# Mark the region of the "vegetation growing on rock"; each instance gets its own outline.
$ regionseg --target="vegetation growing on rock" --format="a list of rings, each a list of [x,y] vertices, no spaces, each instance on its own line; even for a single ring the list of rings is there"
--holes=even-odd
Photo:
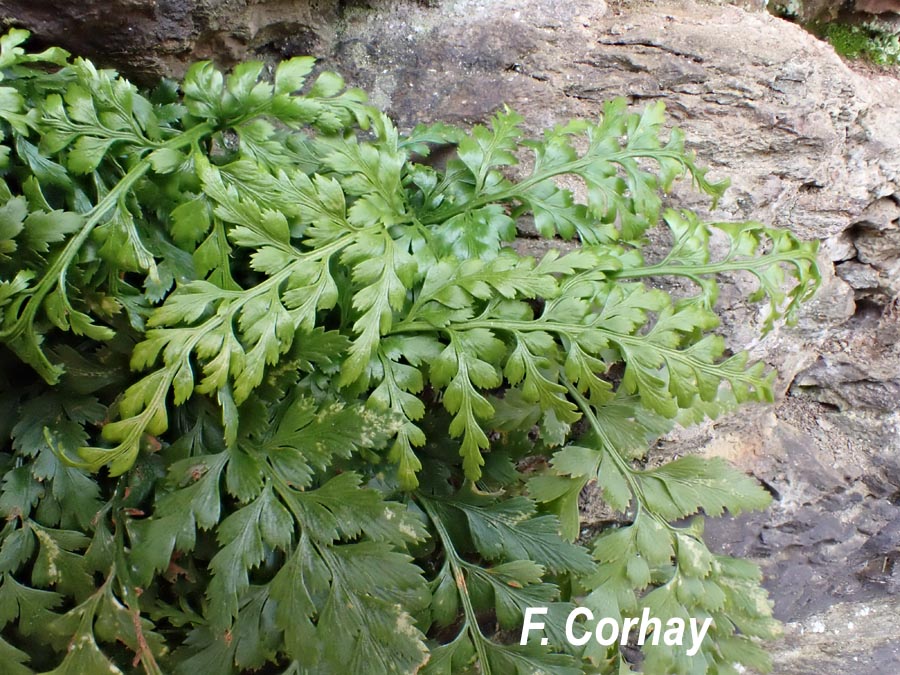
[[[632,662],[618,646],[574,648],[561,639],[561,621],[576,602],[604,616],[713,617],[714,624],[697,657],[663,644],[643,649],[644,672],[729,673],[740,663],[764,670],[768,662],[757,641],[777,632],[754,565],[710,552],[702,542],[702,516],[765,507],[769,494],[724,461],[686,457],[652,468],[643,462],[649,443],[676,423],[691,424],[745,401],[772,400],[772,373],[744,353],[728,354],[716,328],[717,275],[744,270],[756,277],[768,320],[791,319],[818,283],[814,245],[759,223],[706,223],[690,212],[663,209],[663,194],[683,175],[715,199],[726,185],[709,181],[675,130],[664,140],[662,105],[631,115],[621,101],[609,103],[597,121],[578,120],[527,140],[517,114],[507,110],[468,132],[438,123],[404,135],[335,74],[323,73],[298,94],[315,63],[309,57],[286,60],[268,77],[261,62],[243,63],[226,76],[207,63],[195,64],[181,84],[165,83],[146,95],[115,74],[54,48],[34,55],[21,47],[28,34],[13,30],[0,40],[0,334],[4,387],[0,554],[0,658],[10,672],[326,672],[527,673],[628,672]],[[578,494],[592,480],[624,521],[590,542],[580,540]],[[517,221],[530,215],[541,237],[579,241],[571,253],[548,252],[540,261],[514,252]],[[516,643],[524,607],[549,604],[549,645]],[[645,233],[658,226],[670,236],[669,253],[656,263],[643,260]],[[692,281],[695,294],[676,299],[648,284],[661,275]],[[589,198],[582,205],[554,181],[564,174],[583,180]],[[435,142],[455,149],[441,170],[422,162]],[[503,172],[529,153],[531,171],[516,181]],[[731,243],[723,258],[709,259],[713,235]]]

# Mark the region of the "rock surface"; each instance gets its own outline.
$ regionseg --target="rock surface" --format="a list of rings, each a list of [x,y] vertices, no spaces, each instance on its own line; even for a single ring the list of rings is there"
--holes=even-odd
[[[277,57],[312,51],[364,88],[404,126],[440,119],[467,124],[479,122],[504,103],[522,112],[533,130],[576,116],[596,116],[603,101],[623,94],[636,106],[660,99],[714,175],[732,177],[732,186],[713,218],[759,220],[794,229],[802,237],[820,239],[824,286],[794,329],[781,328],[759,341],[759,313],[743,302],[747,281],[735,278],[723,286],[724,329],[732,345],[745,346],[779,368],[782,399],[778,406],[748,410],[666,439],[659,452],[696,451],[726,456],[762,479],[777,499],[769,512],[707,523],[711,542],[727,552],[754,557],[764,566],[778,616],[787,623],[785,639],[774,648],[777,674],[889,675],[900,672],[900,436],[900,109],[895,78],[853,72],[829,47],[797,27],[766,14],[720,3],[571,0],[443,0],[438,3],[380,3],[180,0],[114,0],[118,13],[96,0],[61,11],[47,0],[7,0],[3,12],[38,32],[44,42],[61,42],[80,53],[97,54],[138,75],[182,71],[187,60],[211,57],[225,65],[249,56]],[[672,199],[702,211],[709,205],[682,188]]]
[[[707,524],[710,540],[728,552],[758,559],[787,632],[774,657],[780,675],[839,672],[853,675],[900,673],[898,606],[900,542],[900,320],[896,299],[900,290],[900,116],[895,79],[854,73],[830,48],[793,24],[731,6],[621,3],[606,7],[594,2],[549,3],[536,1],[510,3],[446,2],[439,11],[405,6],[350,13],[330,62],[370,89],[403,126],[439,118],[465,123],[481,121],[504,102],[523,113],[535,129],[575,116],[595,116],[603,101],[624,94],[636,106],[660,99],[714,173],[732,177],[732,186],[713,217],[763,220],[820,240],[825,284],[794,329],[781,329],[758,342],[758,312],[742,302],[747,287],[740,279],[724,286],[725,330],[733,346],[751,345],[756,355],[778,366],[784,399],[778,406],[740,414],[666,439],[660,452],[698,451],[726,456],[764,480],[777,499],[769,512]],[[702,211],[707,205],[685,190],[675,199]]]
[[[503,102],[522,112],[535,129],[575,116],[595,116],[604,100],[624,94],[637,106],[661,99],[715,174],[731,176],[732,186],[714,217],[761,220],[794,229],[803,237],[821,239],[825,285],[796,328],[781,330],[755,343],[759,316],[742,302],[746,287],[739,279],[724,288],[725,329],[733,345],[753,344],[755,354],[779,366],[785,399],[778,407],[740,415],[667,439],[662,452],[698,451],[726,455],[765,481],[777,498],[770,512],[709,524],[709,538],[724,549],[762,562],[779,618],[786,622],[786,633],[774,656],[781,675],[839,672],[854,675],[900,673],[896,590],[900,589],[900,565],[894,570],[900,544],[900,407],[897,296],[900,219],[900,115],[894,79],[862,76],[851,71],[826,45],[790,23],[734,7],[623,3],[609,7],[595,2],[454,2],[435,10],[401,5],[349,13],[330,62],[367,88],[405,126],[437,118],[469,123],[483,120]],[[702,210],[706,205],[684,190],[676,195],[680,202]]]
[[[28,28],[39,42],[63,46],[74,54],[91,58],[100,64],[119,68],[138,82],[151,83],[161,75],[179,76],[190,62],[208,58],[226,67],[246,58],[279,58],[296,54],[321,53],[332,43],[339,16],[340,0],[168,0],[80,0],[76,2],[58,2],[54,0],[4,0],[0,14],[0,22]]]

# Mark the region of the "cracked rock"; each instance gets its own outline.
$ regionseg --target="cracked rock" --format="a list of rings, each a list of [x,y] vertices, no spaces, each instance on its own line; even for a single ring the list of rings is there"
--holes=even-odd
[[[760,312],[744,300],[754,284],[742,277],[722,281],[722,329],[731,348],[749,347],[753,356],[778,366],[781,403],[774,409],[751,408],[668,438],[660,452],[700,452],[725,456],[763,480],[777,498],[770,511],[707,521],[710,543],[724,552],[752,556],[763,566],[778,616],[786,622],[786,637],[773,648],[778,675],[900,673],[897,551],[900,493],[900,239],[900,111],[897,78],[852,71],[825,42],[769,14],[722,3],[573,0],[443,0],[439,3],[248,0],[121,0],[79,3],[7,0],[4,13],[37,32],[40,43],[58,43],[142,77],[181,73],[188,61],[209,57],[225,67],[245,57],[273,59],[311,51],[371,95],[406,130],[420,122],[443,120],[465,125],[482,122],[505,103],[523,113],[532,132],[574,117],[597,117],[604,101],[623,95],[635,109],[660,99],[714,178],[730,176],[733,184],[716,209],[682,183],[671,196],[670,205],[689,207],[712,219],[752,219],[791,229],[803,238],[822,240],[823,287],[793,328],[781,327],[759,340]],[[546,242],[524,237],[517,247],[536,255],[546,248]],[[601,521],[610,514],[588,504],[586,514]],[[835,3],[805,3],[828,13]],[[759,9],[764,2],[747,0],[741,4]]]

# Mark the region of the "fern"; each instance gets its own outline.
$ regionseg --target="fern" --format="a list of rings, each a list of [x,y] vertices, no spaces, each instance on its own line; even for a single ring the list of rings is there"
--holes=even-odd
[[[579,604],[611,617],[713,617],[714,624],[697,655],[664,645],[644,646],[643,672],[725,673],[768,664],[760,643],[778,631],[754,566],[709,552],[702,540],[702,517],[766,507],[766,491],[723,461],[688,456],[648,470],[641,461],[649,445],[673,426],[717,415],[744,401],[772,401],[773,372],[724,346],[715,312],[718,276],[744,270],[757,278],[763,330],[792,319],[819,283],[814,245],[759,223],[711,223],[664,207],[664,194],[683,177],[716,201],[726,184],[710,182],[677,130],[664,137],[661,104],[633,114],[614,100],[596,121],[578,120],[528,139],[518,115],[506,109],[468,132],[438,123],[403,135],[337,75],[323,71],[304,89],[315,62],[306,56],[280,63],[270,78],[261,62],[242,63],[226,75],[207,62],[192,66],[182,82],[143,93],[117,75],[54,48],[34,55],[21,46],[28,34],[14,29],[0,39],[0,357],[7,385],[0,393],[2,435],[0,506],[0,659],[10,673],[126,672],[440,673],[639,672],[617,647],[566,645],[565,616]],[[581,540],[579,494],[592,481],[623,520],[591,541]],[[515,252],[516,225],[527,216],[550,245],[540,260]],[[547,605],[547,643],[517,644],[524,611]],[[642,252],[648,230],[667,230],[671,248],[659,262],[647,263]],[[649,282],[668,275],[688,279],[697,293],[675,300]],[[441,170],[425,159],[434,143],[450,146],[453,155]],[[585,204],[556,182],[566,174],[585,183]],[[730,244],[718,260],[709,255],[713,232]],[[561,238],[579,243],[564,256],[552,247]],[[514,180],[511,168],[527,157],[530,170]]]

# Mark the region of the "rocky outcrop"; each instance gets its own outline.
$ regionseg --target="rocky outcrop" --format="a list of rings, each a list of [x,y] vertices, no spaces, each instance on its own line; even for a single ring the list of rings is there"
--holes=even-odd
[[[864,24],[875,19],[891,22],[900,12],[900,0],[846,0],[842,2],[831,0],[776,0],[769,5],[770,11],[780,16],[785,16],[803,23],[823,23],[836,20],[847,22]]]
[[[268,0],[261,2],[250,0],[80,0],[76,2],[57,2],[53,0],[3,0],[0,22],[28,28],[39,42],[63,46],[74,54],[91,58],[102,65],[120,68],[136,81],[148,84],[158,79],[160,75],[179,76],[191,61],[209,58],[226,67],[246,58],[279,58],[291,55],[323,53],[333,41],[339,17],[340,0]]]
[[[369,89],[403,126],[439,118],[464,123],[480,122],[503,102],[522,112],[535,130],[573,116],[595,116],[604,100],[624,94],[636,107],[660,99],[717,176],[731,176],[733,185],[712,217],[765,220],[822,241],[823,288],[795,328],[779,330],[758,342],[758,311],[744,303],[747,281],[738,278],[724,286],[725,330],[734,346],[751,344],[755,354],[778,366],[784,399],[777,407],[750,411],[668,438],[659,452],[697,451],[728,456],[765,481],[777,499],[769,512],[709,524],[710,538],[724,549],[762,562],[779,617],[786,622],[786,634],[775,655],[779,675],[838,672],[854,675],[900,672],[894,593],[900,588],[900,565],[893,571],[900,539],[900,373],[897,239],[900,235],[900,121],[895,78],[857,75],[825,44],[792,24],[735,7],[673,3],[659,4],[576,2],[530,2],[443,2],[439,10],[405,5],[350,11],[329,62]],[[707,205],[683,188],[673,198],[702,211]]]
[[[820,240],[824,285],[795,328],[782,327],[759,341],[759,311],[743,302],[750,282],[735,278],[724,285],[721,301],[728,340],[779,367],[782,401],[775,407],[752,409],[666,439],[659,452],[697,451],[727,456],[765,481],[776,501],[769,512],[709,523],[710,539],[725,551],[757,558],[765,568],[778,614],[788,629],[775,657],[779,675],[839,672],[848,675],[899,673],[897,593],[900,586],[900,450],[900,108],[895,77],[856,74],[824,43],[795,26],[766,14],[720,3],[571,0],[442,0],[438,3],[386,2],[381,3],[175,0],[153,2],[114,0],[124,13],[111,19],[110,3],[90,2],[61,12],[53,2],[7,0],[5,12],[37,31],[44,42],[59,42],[146,75],[163,69],[176,74],[188,59],[211,57],[224,65],[249,56],[278,57],[312,50],[363,88],[405,128],[437,118],[465,124],[480,122],[504,102],[523,113],[534,131],[574,116],[596,116],[603,101],[623,95],[636,107],[660,99],[714,175],[732,177],[732,187],[710,218],[762,220]],[[672,201],[704,211],[709,205],[681,185]]]
[[[882,14],[891,13],[900,14],[900,1],[896,0],[855,0],[854,7],[857,11],[873,14]]]

